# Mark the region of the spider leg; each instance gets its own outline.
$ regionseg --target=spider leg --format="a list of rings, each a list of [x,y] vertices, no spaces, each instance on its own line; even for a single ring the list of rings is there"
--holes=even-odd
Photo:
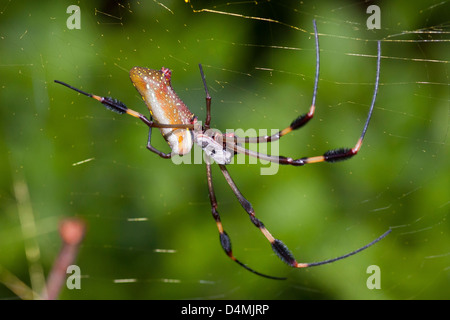
[[[139,119],[143,122],[149,127],[149,131],[147,145],[146,147],[151,151],[166,159],[171,158],[171,154],[162,152],[157,149],[151,145],[151,133],[153,127],[160,128],[175,128],[194,129],[194,124],[162,124],[152,121],[142,114],[127,107],[124,103],[119,100],[109,97],[104,97],[91,94],[83,91],[65,83],[58,80],[54,80],[55,82],[65,86],[77,92],[92,98],[100,102],[107,108],[117,113],[122,114],[127,114],[134,117]]]
[[[225,231],[224,231],[220,216],[217,210],[218,206],[214,190],[212,179],[211,164],[208,158],[206,162],[207,180],[209,193],[209,197],[211,205],[211,211],[220,235],[220,242],[223,249],[229,258],[237,263],[244,268],[253,273],[266,278],[278,280],[284,280],[287,278],[283,278],[266,275],[256,271],[246,265],[234,257],[231,247],[231,241],[229,237]]]
[[[316,48],[316,70],[315,79],[312,102],[309,112],[300,116],[293,121],[289,126],[275,134],[270,136],[250,137],[245,137],[243,138],[233,135],[234,143],[263,143],[275,141],[279,139],[283,136],[289,133],[302,127],[312,119],[314,115],[315,109],[315,104],[317,93],[320,63],[319,59],[319,41],[316,23],[314,19],[313,21],[315,38]],[[211,97],[208,91],[206,81],[201,63],[199,67],[206,95],[206,111],[205,130],[208,130],[210,127],[211,115]]]
[[[271,233],[267,230],[262,222],[257,218],[256,218],[254,210],[250,202],[245,198],[236,185],[230,175],[225,165],[219,165],[220,168],[227,182],[241,205],[248,214],[252,222],[263,234],[271,244],[274,251],[280,258],[284,262],[293,267],[297,267],[298,264],[293,255],[286,245],[279,240],[274,238]]]
[[[203,69],[201,64],[199,64],[199,67],[205,91],[206,97],[206,110],[205,129],[206,130],[210,129],[211,115],[211,97],[208,90],[205,77],[204,74]]]
[[[272,162],[276,162],[285,165],[302,166],[309,163],[328,162],[335,162],[348,159],[357,154],[360,149],[371,119],[375,103],[378,90],[381,59],[381,44],[378,40],[376,77],[373,96],[367,118],[361,135],[357,142],[353,148],[341,148],[330,150],[319,156],[306,157],[295,159],[289,157],[266,155],[246,149],[240,146],[234,141],[226,141],[228,148],[238,153],[242,153],[254,157]],[[300,122],[305,120],[299,120]],[[298,120],[297,118],[294,123]],[[312,111],[314,111],[313,107]]]
[[[151,151],[163,158],[165,159],[169,159],[172,157],[172,153],[165,153],[152,146],[151,141],[152,127],[149,127],[148,139],[146,148]]]
[[[300,116],[293,121],[289,126],[282,130],[270,136],[247,137],[243,137],[233,136],[234,143],[267,143],[279,140],[280,138],[289,133],[302,127],[312,119],[314,115],[315,109],[315,105],[311,105],[309,112]]]
[[[233,256],[231,245],[231,241],[229,237],[225,231],[222,224],[219,213],[217,210],[218,205],[217,202],[213,185],[210,158],[206,155],[206,161],[207,181],[209,193],[209,197],[211,205],[211,211],[217,227],[219,232],[221,246],[229,258],[234,261],[242,267],[251,272],[257,275],[267,278],[277,280],[284,280],[287,278],[280,277],[276,277],[263,274],[254,270]],[[199,67],[206,95],[206,118],[204,126],[206,130],[210,129],[211,113],[211,97],[209,94],[203,70],[201,64],[199,64]]]
[[[318,262],[308,263],[301,263],[297,262],[294,256],[287,246],[280,240],[273,237],[272,235],[260,220],[256,218],[254,210],[251,204],[243,195],[239,190],[230,175],[225,165],[219,165],[220,168],[226,180],[230,186],[241,205],[248,214],[252,222],[263,234],[271,244],[273,250],[281,260],[290,266],[296,268],[303,268],[321,265],[331,263],[346,258],[366,249],[381,240],[391,232],[391,229],[390,229],[373,241],[366,245],[354,251],[338,257]]]
[[[282,130],[270,136],[248,137],[243,138],[235,136],[233,141],[236,143],[265,143],[274,141],[278,140],[285,135],[306,125],[313,117],[315,112],[315,108],[318,85],[320,65],[319,43],[319,39],[317,29],[316,22],[317,21],[313,20],[315,40],[316,58],[316,68],[314,86],[311,106],[308,113],[301,115],[293,121],[289,126]]]

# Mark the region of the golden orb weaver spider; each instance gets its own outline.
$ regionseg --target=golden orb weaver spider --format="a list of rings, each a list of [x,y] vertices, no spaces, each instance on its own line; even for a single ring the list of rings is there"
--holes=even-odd
[[[160,70],[156,70],[139,67],[134,67],[130,72],[131,81],[142,97],[150,112],[150,118],[129,108],[121,101],[108,97],[103,97],[87,93],[58,80],[56,82],[102,103],[109,109],[120,114],[127,114],[139,119],[149,127],[147,148],[161,157],[168,159],[175,155],[183,155],[189,153],[194,143],[198,144],[204,151],[206,155],[206,165],[207,181],[212,214],[219,232],[221,245],[228,257],[246,269],[257,275],[272,279],[287,279],[263,274],[249,267],[234,256],[231,249],[231,241],[224,229],[217,209],[218,205],[212,181],[211,164],[211,159],[218,163],[221,171],[239,202],[249,216],[252,222],[263,234],[270,243],[273,250],[279,258],[290,266],[296,268],[304,268],[331,263],[348,257],[368,248],[382,239],[390,233],[390,229],[367,245],[344,255],[332,259],[310,263],[299,263],[291,252],[281,240],[275,238],[255,215],[253,207],[240,191],[231,177],[226,167],[234,156],[239,153],[285,165],[300,166],[311,163],[326,162],[334,162],[348,159],[357,154],[360,149],[372,115],[378,90],[381,54],[381,46],[378,40],[376,80],[374,91],[368,115],[361,135],[356,144],[353,148],[342,148],[330,150],[319,156],[307,157],[295,159],[287,157],[262,154],[242,147],[242,143],[268,143],[279,139],[285,135],[304,126],[314,116],[319,76],[320,59],[319,54],[319,39],[316,24],[313,20],[314,29],[316,56],[316,69],[312,101],[309,112],[298,117],[286,128],[271,136],[247,137],[243,138],[232,134],[223,134],[210,130],[211,114],[211,101],[201,63],[199,66],[206,96],[206,119],[203,127],[197,122],[197,118],[180,99],[171,86],[171,71],[164,67]],[[163,136],[171,148],[171,153],[165,153],[152,146],[151,141],[152,128],[159,128]]]

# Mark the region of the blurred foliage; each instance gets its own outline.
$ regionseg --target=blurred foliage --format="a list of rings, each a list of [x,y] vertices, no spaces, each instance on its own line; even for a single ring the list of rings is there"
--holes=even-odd
[[[448,299],[450,253],[449,206],[449,121],[448,14],[448,3],[436,1],[380,1],[382,30],[366,30],[366,2],[302,1],[214,2],[150,2],[81,1],[81,30],[68,30],[66,9],[72,2],[3,1],[0,8],[0,265],[28,285],[37,263],[46,277],[61,246],[56,227],[62,217],[79,216],[87,222],[88,230],[77,260],[83,275],[81,290],[63,290],[61,299]],[[392,226],[393,233],[374,247],[348,259],[316,268],[294,271],[279,261],[260,232],[252,225],[216,167],[213,172],[216,192],[224,226],[231,238],[235,256],[262,273],[288,277],[288,281],[273,281],[257,277],[236,265],[223,254],[211,214],[203,165],[176,165],[145,150],[148,129],[134,118],[113,114],[94,101],[53,83],[55,78],[92,93],[116,97],[132,108],[145,113],[145,106],[128,79],[128,70],[137,65],[156,69],[171,67],[173,87],[200,120],[205,114],[204,91],[197,65],[202,62],[212,99],[213,126],[219,129],[282,129],[310,107],[315,67],[312,20],[316,18],[320,36],[321,69],[316,117],[306,127],[280,140],[280,154],[293,157],[312,156],[340,146],[352,146],[360,135],[372,95],[376,63],[376,39],[383,39],[380,89],[373,118],[360,154],[350,161],[334,164],[317,164],[302,168],[280,167],[277,175],[260,175],[261,165],[242,164],[230,166],[229,171],[268,229],[287,244],[300,261],[311,262],[344,254],[368,243]],[[377,264],[381,271],[381,290],[368,290],[366,268]],[[166,144],[155,130],[154,143],[160,149],[168,151]],[[0,298],[15,299],[13,292],[0,285]],[[40,255],[26,256],[38,244]],[[116,279],[136,279],[131,283],[117,283]]]

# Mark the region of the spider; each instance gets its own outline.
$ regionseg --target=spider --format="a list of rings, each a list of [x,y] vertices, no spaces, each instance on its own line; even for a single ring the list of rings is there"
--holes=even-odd
[[[211,118],[211,99],[201,63],[199,67],[206,96],[206,119],[203,125],[198,122],[197,118],[180,99],[171,86],[171,70],[164,67],[160,70],[156,70],[139,67],[134,67],[130,72],[130,77],[133,84],[142,97],[150,112],[149,118],[142,114],[129,108],[121,101],[108,97],[99,96],[88,93],[57,80],[54,81],[80,93],[99,101],[109,109],[120,114],[127,114],[139,119],[149,127],[147,149],[166,159],[170,158],[174,155],[184,155],[190,152],[193,143],[198,144],[205,153],[207,182],[212,215],[215,221],[220,237],[220,243],[227,256],[244,268],[259,276],[274,279],[287,279],[261,273],[249,267],[234,256],[231,247],[231,241],[224,229],[220,217],[212,179],[211,162],[216,162],[230,187],[253,224],[260,230],[270,243],[273,250],[279,258],[290,266],[296,268],[304,268],[331,263],[346,258],[366,249],[381,240],[390,233],[390,229],[368,244],[354,251],[332,259],[310,263],[300,263],[282,241],[274,237],[257,217],[251,204],[243,195],[231,177],[226,167],[237,153],[266,160],[284,165],[301,166],[312,163],[327,162],[334,162],[348,159],[357,154],[360,149],[370,121],[374,107],[378,89],[381,54],[381,46],[378,40],[376,79],[373,96],[368,115],[361,135],[353,148],[342,148],[330,150],[319,156],[307,157],[295,159],[288,157],[269,155],[248,150],[241,144],[256,143],[267,143],[277,140],[291,132],[302,127],[312,119],[314,114],[318,86],[320,61],[319,54],[319,39],[316,24],[313,20],[315,41],[316,59],[316,69],[312,101],[309,112],[298,117],[286,128],[270,136],[248,137],[239,137],[233,134],[222,134],[212,130],[210,126]],[[151,143],[152,128],[159,128],[163,136],[171,148],[171,153],[165,153],[155,148]]]

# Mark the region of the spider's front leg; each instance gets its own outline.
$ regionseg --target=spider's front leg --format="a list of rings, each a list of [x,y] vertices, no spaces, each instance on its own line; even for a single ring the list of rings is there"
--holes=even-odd
[[[219,165],[220,168],[227,182],[241,205],[248,214],[252,222],[263,234],[266,238],[271,244],[273,250],[282,261],[295,268],[306,267],[307,265],[298,263],[294,256],[285,244],[280,240],[273,237],[271,233],[267,230],[262,221],[255,216],[255,212],[251,204],[243,195],[240,191],[231,177],[225,165]]]
[[[353,148],[339,148],[330,150],[321,155],[315,156],[304,157],[296,159],[289,157],[270,155],[264,154],[249,150],[235,143],[236,141],[239,142],[251,143],[268,142],[278,139],[284,135],[305,125],[313,116],[315,108],[315,98],[316,94],[319,68],[317,66],[316,75],[316,82],[314,88],[313,100],[311,108],[308,114],[300,116],[300,117],[293,121],[289,127],[272,136],[249,138],[237,138],[233,141],[227,141],[227,148],[235,152],[245,154],[249,156],[284,165],[302,166],[306,164],[323,162],[327,162],[331,163],[349,159],[358,153],[361,147],[371,119],[373,112],[378,91],[380,75],[381,55],[381,42],[378,40],[377,47],[377,63],[374,89],[372,99],[367,117],[361,134]]]
[[[211,165],[209,156],[207,156],[206,159],[207,181],[208,185],[210,204],[211,202],[211,211],[217,227],[219,232],[220,240],[221,245],[228,257],[237,263],[244,268],[253,273],[266,278],[278,280],[284,280],[285,278],[276,277],[263,274],[254,270],[246,265],[236,258],[234,256],[232,252],[231,245],[231,241],[228,235],[225,231],[222,224],[217,208],[218,206],[214,190],[212,179]]]
[[[344,255],[334,258],[318,262],[308,263],[298,263],[291,251],[288,248],[281,240],[274,238],[264,225],[260,219],[256,218],[254,210],[251,204],[243,195],[239,190],[230,175],[225,165],[219,165],[220,168],[227,182],[243,208],[248,214],[252,222],[263,234],[270,243],[273,250],[279,258],[290,266],[296,268],[304,268],[326,264],[340,260],[348,257],[368,248],[382,239],[390,233],[390,229],[373,241],[366,245]]]

